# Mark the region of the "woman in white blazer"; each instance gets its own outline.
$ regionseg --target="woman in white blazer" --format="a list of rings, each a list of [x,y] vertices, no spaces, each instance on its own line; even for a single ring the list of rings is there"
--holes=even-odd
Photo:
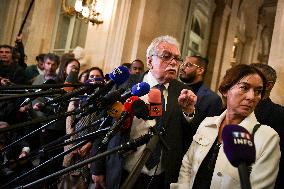
[[[183,159],[178,180],[179,182],[171,184],[171,189],[186,189],[190,188],[197,189],[205,188],[216,189],[237,189],[241,188],[238,169],[232,166],[226,156],[223,149],[222,133],[224,126],[234,124],[243,127],[251,133],[253,129],[258,123],[253,112],[257,104],[263,96],[265,91],[266,81],[262,73],[251,66],[247,65],[237,65],[227,71],[220,85],[219,89],[227,109],[219,116],[211,117],[207,117],[200,125],[194,137],[190,147]],[[256,151],[256,161],[251,166],[251,171],[249,177],[253,189],[273,189],[278,172],[280,155],[279,138],[278,134],[270,127],[265,125],[261,125],[254,135],[254,140]]]

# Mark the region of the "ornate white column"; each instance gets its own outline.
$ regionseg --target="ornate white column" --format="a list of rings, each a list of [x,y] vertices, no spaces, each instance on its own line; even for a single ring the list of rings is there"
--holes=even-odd
[[[129,17],[125,40],[123,51],[122,62],[129,62],[134,60],[138,58],[139,59],[143,60],[145,58],[145,54],[142,58],[137,55],[139,49],[139,45],[141,33],[142,23],[143,25],[144,13],[146,4],[146,0],[135,0],[133,1],[132,2]]]
[[[270,51],[268,63],[271,66],[276,70],[278,78],[276,83],[272,91],[271,96],[272,100],[277,103],[284,105],[284,55],[283,50],[284,52],[284,29],[283,31],[284,25],[284,0],[278,0],[273,33]]]
[[[27,21],[25,28],[26,33],[24,33],[24,37],[26,36],[27,41],[24,41],[25,49],[25,51],[28,56],[27,64],[34,64],[35,62],[35,58],[38,54],[43,52],[45,53],[49,52],[51,44],[51,38],[53,30],[53,26],[55,25],[55,20],[57,11],[57,7],[60,6],[60,1],[56,0],[43,1],[41,0],[39,1],[35,1],[33,5],[33,10],[28,17],[32,20],[29,24]]]
[[[252,57],[252,61],[250,62],[254,63],[257,63],[258,61],[258,56],[261,40],[261,33],[263,29],[263,25],[262,24],[258,24],[257,27],[257,35],[256,40],[253,47]]]
[[[207,74],[207,76],[212,75],[211,79],[206,83],[211,83],[211,87],[209,87],[213,90],[217,90],[217,89],[219,82],[220,74],[220,70],[222,66],[222,58],[224,51],[225,40],[227,24],[228,24],[229,15],[231,14],[231,10],[227,5],[217,4],[216,11],[214,14],[215,17],[212,23],[213,25],[213,29],[211,35],[210,46],[209,48],[208,55],[210,62],[209,67]],[[212,69],[213,70],[209,72],[210,69],[211,70]]]
[[[1,16],[3,17],[1,19],[3,23],[2,22],[2,28],[3,34],[0,38],[0,42],[1,44],[5,44],[14,45],[14,42],[19,31],[19,29],[21,25],[25,15],[27,11],[27,7],[24,5],[28,4],[26,0],[16,0],[12,2],[6,1],[8,2],[1,2],[0,6],[4,6],[0,8],[4,9]],[[28,23],[29,25],[28,21],[27,21],[27,22],[24,28],[24,32],[26,30]],[[28,18],[29,21],[30,17],[31,19],[32,10]],[[26,37],[25,35],[24,38]]]
[[[101,67],[104,71],[106,73],[110,72],[114,68],[121,64],[121,59],[126,32],[129,15],[131,4],[131,0],[124,0],[122,1],[118,0],[102,1],[103,9],[103,17],[104,23],[98,26],[93,26],[89,24],[85,47],[86,51],[90,56],[91,60],[91,66],[96,66]]]
[[[219,81],[217,86],[219,86],[219,83],[222,79],[225,74],[226,70],[227,70],[232,67],[230,63],[232,54],[232,50],[234,43],[234,39],[236,35],[236,32],[237,26],[239,22],[238,13],[240,2],[240,0],[234,0],[233,3],[230,16],[228,23],[228,27],[226,31],[225,43],[224,44],[222,58],[221,67],[219,75]]]

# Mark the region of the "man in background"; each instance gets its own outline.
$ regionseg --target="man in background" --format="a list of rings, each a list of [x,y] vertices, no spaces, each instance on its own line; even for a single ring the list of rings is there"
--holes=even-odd
[[[279,134],[280,140],[280,149],[283,154],[284,150],[284,125],[283,127],[284,119],[284,106],[275,103],[270,99],[270,95],[271,91],[273,88],[277,78],[276,71],[270,66],[266,64],[256,63],[251,64],[251,65],[258,69],[263,73],[266,78],[267,82],[265,94],[263,98],[259,103],[256,108],[254,112],[258,121],[262,124],[265,124],[273,128]],[[275,189],[278,189],[283,188],[284,184],[283,175],[284,177],[284,164],[283,155],[282,153],[280,160],[278,176],[275,185]]]
[[[182,66],[181,64],[179,77],[182,82],[188,86],[191,87],[195,95],[197,95],[197,99],[196,108],[198,112],[195,118],[191,123],[192,126],[197,129],[199,125],[203,120],[205,118],[211,116],[216,116],[221,114],[223,107],[221,98],[204,84],[204,78],[207,70],[208,64],[208,60],[200,56],[187,56]]]
[[[44,61],[43,65],[44,69],[43,74],[38,75],[35,79],[33,83],[33,85],[38,85],[42,84],[47,80],[51,80],[49,79],[55,80],[57,75],[56,73],[56,69],[58,68],[60,61],[59,56],[56,56],[58,55],[51,53],[49,53],[44,56]]]
[[[137,60],[132,61],[130,68],[130,73],[133,74],[140,74],[144,73],[144,63],[139,59],[135,59]]]
[[[17,62],[13,60],[13,55],[12,57],[13,50],[12,46],[8,45],[0,45],[0,77],[6,79],[7,83],[11,83],[10,82],[17,84],[25,84],[26,82],[25,73],[24,75],[24,70]]]
[[[36,62],[38,63],[28,66],[25,70],[25,74],[29,82],[29,83],[33,83],[36,77],[37,76],[41,74],[44,74],[44,56],[47,54],[38,54],[40,55],[36,56]]]

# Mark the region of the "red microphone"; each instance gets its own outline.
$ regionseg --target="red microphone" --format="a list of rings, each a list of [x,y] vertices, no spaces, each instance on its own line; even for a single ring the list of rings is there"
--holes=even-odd
[[[113,125],[110,129],[110,130],[106,135],[102,141],[102,144],[107,144],[112,137],[119,131],[127,129],[131,127],[134,115],[134,113],[132,109],[132,105],[136,100],[140,100],[138,96],[133,96],[129,98],[128,98],[124,104],[122,110],[123,110],[119,119],[117,119]]]
[[[135,101],[140,100],[138,96],[133,96],[129,98],[128,98],[124,104],[122,110],[124,111],[122,112],[127,112],[128,115],[126,117],[124,121],[124,124],[122,128],[123,130],[128,129],[131,127],[133,121],[134,115],[134,113],[132,109],[132,106]]]

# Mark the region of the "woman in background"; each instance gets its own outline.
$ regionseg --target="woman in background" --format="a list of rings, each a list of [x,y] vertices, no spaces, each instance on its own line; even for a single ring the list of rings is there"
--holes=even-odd
[[[79,119],[78,123],[74,122],[79,117],[71,116],[67,117],[66,122],[66,133],[71,134],[75,132],[81,130],[70,138],[74,139],[83,136],[96,130],[97,129],[93,126],[86,129],[83,128],[89,126],[98,119],[97,113],[95,112],[87,115]],[[85,167],[80,168],[73,172],[65,176],[62,181],[59,185],[58,188],[62,189],[74,188],[87,189],[90,183],[91,175],[90,175],[88,166],[83,166]],[[88,142],[81,147],[75,150],[64,157],[63,166],[66,167],[73,165],[82,161],[88,157],[90,153],[92,146],[92,142]],[[97,79],[104,80],[103,71],[97,67],[93,67],[89,69],[88,76],[89,74],[88,80],[95,80]],[[80,100],[70,101],[68,108],[68,111],[72,111],[79,107]],[[69,145],[64,149],[67,150],[74,145]]]
[[[40,132],[40,140],[41,146],[45,146],[63,136],[66,134],[66,127],[65,129],[66,122],[66,118],[58,118],[55,122],[51,124]],[[67,100],[63,100],[54,105],[54,104],[47,105],[42,107],[42,104],[50,100],[46,98],[37,98],[34,102],[33,109],[35,110],[38,117],[42,116],[47,117],[57,115],[61,113],[66,112],[69,103]],[[80,64],[78,60],[74,58],[70,58],[60,63],[59,68],[58,74],[55,78],[56,84],[63,84],[65,81],[68,75],[73,75],[74,83],[78,81],[78,73],[80,68]],[[61,169],[62,167],[63,158],[60,158],[50,163],[49,166],[43,168],[41,172],[41,176],[45,176],[53,173]],[[41,157],[40,161],[42,163],[54,157],[65,150],[62,147],[45,154],[45,156]],[[46,187],[55,188],[56,186],[56,180],[51,181]]]
[[[74,58],[67,58],[67,59],[60,63],[58,72],[57,77],[56,79],[57,83],[64,83],[67,77],[70,73],[72,71],[77,73],[76,81],[78,81],[78,75],[80,68],[80,64],[78,60]]]

